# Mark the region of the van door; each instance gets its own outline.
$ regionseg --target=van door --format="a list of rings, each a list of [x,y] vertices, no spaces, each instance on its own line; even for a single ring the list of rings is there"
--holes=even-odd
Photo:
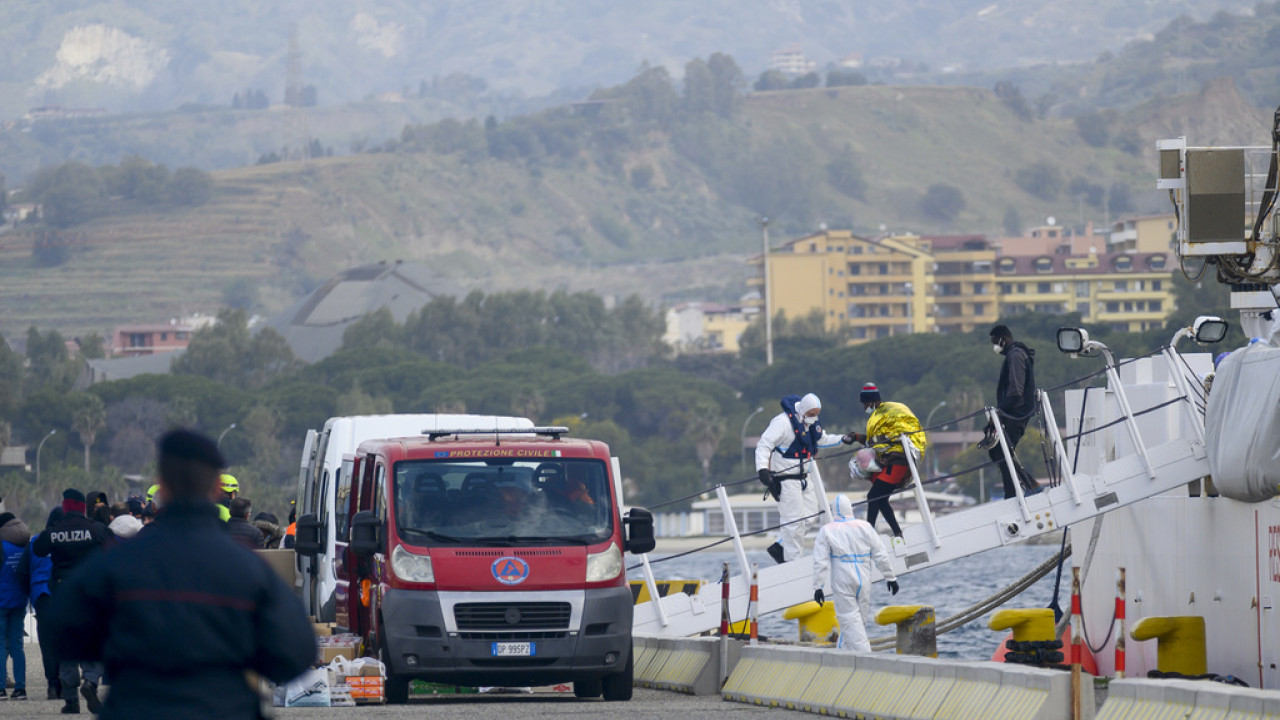
[[[294,509],[297,517],[305,513],[310,493],[309,482],[317,456],[316,450],[318,433],[314,430],[308,430],[301,456],[296,492],[294,498]],[[313,591],[311,582],[313,558],[295,554],[295,565],[297,572],[295,578],[295,589],[310,608],[310,600]]]
[[[353,459],[352,472],[342,473],[335,484],[335,509],[332,526],[335,536],[335,549],[331,555],[334,571],[335,583],[334,596],[335,622],[339,627],[352,628],[352,610],[350,592],[352,577],[348,569],[355,569],[348,552],[350,518],[356,508],[359,486],[354,480],[361,473],[362,463],[357,459]]]
[[[377,581],[374,558],[358,558],[348,551],[346,555],[349,562],[349,573],[351,577],[350,600],[353,623],[349,631],[364,637],[370,637],[373,625],[372,614],[378,609],[374,599]],[[377,509],[381,495],[379,487],[386,470],[383,460],[373,453],[362,457],[358,491],[355,504],[356,511],[373,511]]]

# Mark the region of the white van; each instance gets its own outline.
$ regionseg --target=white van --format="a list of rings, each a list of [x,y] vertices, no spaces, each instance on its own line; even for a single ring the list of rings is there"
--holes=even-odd
[[[325,552],[312,557],[296,555],[298,574],[296,588],[310,614],[322,622],[333,622],[335,618],[334,593],[336,586],[335,551],[335,490],[341,477],[350,473],[357,447],[366,440],[419,436],[437,429],[511,430],[535,427],[529,419],[520,417],[446,414],[405,414],[329,418],[321,431],[309,430],[303,447],[296,500],[296,518],[313,513],[320,522]]]

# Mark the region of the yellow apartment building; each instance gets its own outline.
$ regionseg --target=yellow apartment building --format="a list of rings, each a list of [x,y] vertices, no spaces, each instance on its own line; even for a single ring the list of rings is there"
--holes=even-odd
[[[850,231],[828,230],[787,242],[770,252],[768,264],[771,312],[798,318],[819,310],[831,331],[847,331],[852,342],[856,342],[917,332],[967,332],[984,323],[993,323],[997,315],[993,267],[996,253],[981,235],[927,237],[904,235],[868,239],[853,235]],[[751,283],[763,295],[762,257],[751,259],[758,273]]]
[[[1176,215],[1170,214],[1143,216],[1119,220],[1113,224],[1108,246],[1108,252],[1151,253],[1167,253],[1173,250],[1176,240]]]
[[[1175,308],[1171,282],[1170,254],[1166,252],[1137,253],[1113,252],[1080,256],[1059,255],[1003,256],[996,261],[997,288],[999,295],[1002,315],[1011,316],[1032,312],[1045,313],[1078,312],[1083,320],[1091,323],[1106,324],[1119,331],[1140,331],[1163,326],[1165,320]]]
[[[928,236],[902,235],[867,239],[846,230],[827,230],[786,242],[768,253],[770,312],[798,319],[820,311],[829,330],[845,332],[852,343],[914,332],[964,333],[993,325],[999,317],[1033,312],[1048,313],[1079,312],[1084,320],[1134,332],[1160,326],[1174,309],[1167,221],[1161,216],[1118,222],[1119,234],[1111,252],[1072,254],[1070,244],[1057,244],[1052,251],[1004,255],[982,235]],[[761,295],[746,306],[763,310],[763,257],[757,256],[748,261],[758,270],[749,284]]]

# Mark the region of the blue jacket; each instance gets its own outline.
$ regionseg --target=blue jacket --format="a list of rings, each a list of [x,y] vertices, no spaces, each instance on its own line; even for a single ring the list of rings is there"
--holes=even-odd
[[[52,569],[53,565],[51,557],[40,557],[35,555],[33,550],[34,540],[40,536],[37,534],[25,548],[18,572],[21,577],[27,578],[29,599],[33,607],[42,596],[51,594],[50,584],[52,577]]]
[[[296,677],[311,665],[317,655],[313,631],[299,598],[261,558],[236,543],[224,529],[211,502],[175,500],[132,540],[88,558],[53,592],[50,629],[54,652],[63,660],[102,661],[113,685],[99,719],[180,717],[189,720],[258,717],[258,698],[244,681],[244,671],[250,669],[279,684]]]
[[[21,520],[11,519],[0,529],[0,568],[0,609],[25,608],[27,604],[27,592],[26,583],[19,580],[18,567],[31,535]]]

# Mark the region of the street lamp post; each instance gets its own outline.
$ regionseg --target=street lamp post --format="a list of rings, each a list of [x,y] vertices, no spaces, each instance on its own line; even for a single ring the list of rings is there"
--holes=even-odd
[[[946,406],[947,404],[945,400],[940,402],[931,409],[927,416],[925,427],[929,428],[933,427],[931,422],[934,412]],[[938,468],[938,453],[934,451],[932,462],[933,472],[933,476],[937,477],[939,471]]]
[[[40,486],[40,460],[43,444],[51,437],[57,433],[56,429],[53,429],[41,440],[37,447],[36,470],[36,485]]]
[[[237,427],[237,423],[233,422],[226,428],[221,432],[218,438],[216,445],[220,452],[220,446],[223,439],[228,432]]]
[[[744,478],[746,474],[746,456],[745,435],[748,424],[755,416],[764,410],[762,406],[757,408],[748,415],[742,426],[740,447],[741,457],[741,468]]]
[[[762,233],[762,243],[763,249],[762,264],[764,280],[763,292],[765,323],[766,364],[770,367],[773,363],[773,352],[771,290],[769,260],[769,248],[768,217],[761,217],[760,222]]]

